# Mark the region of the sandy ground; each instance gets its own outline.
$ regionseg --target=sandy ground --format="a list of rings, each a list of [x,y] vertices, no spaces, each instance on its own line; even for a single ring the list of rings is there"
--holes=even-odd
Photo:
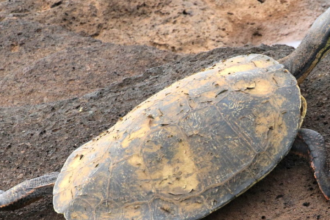
[[[0,140],[0,188],[7,189],[23,180],[38,176],[48,172],[59,171],[67,156],[76,148],[112,125],[136,105],[151,95],[177,80],[198,71],[216,61],[241,54],[262,53],[278,59],[290,53],[294,49],[284,46],[253,46],[262,43],[270,44],[300,40],[316,17],[330,6],[327,0],[246,0],[216,1],[210,0],[176,1],[96,1],[92,0],[80,1],[29,0],[21,1],[0,1]],[[287,156],[272,173],[246,193],[206,219],[329,219],[329,203],[322,196],[317,186],[307,162],[294,156]],[[319,131],[324,137],[329,148],[330,128],[328,110],[330,106],[328,89],[330,84],[330,56],[319,64],[302,86],[302,91],[310,105],[304,126]],[[35,204],[14,212],[0,212],[0,219],[64,219],[53,211],[50,196]]]

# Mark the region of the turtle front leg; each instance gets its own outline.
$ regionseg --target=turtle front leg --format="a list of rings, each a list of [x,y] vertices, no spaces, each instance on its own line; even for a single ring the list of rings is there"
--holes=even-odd
[[[314,171],[314,175],[323,194],[328,201],[330,197],[330,175],[329,168],[327,162],[327,154],[325,146],[323,137],[317,132],[309,129],[300,129],[294,143],[292,147],[292,152],[299,155],[310,159],[311,166]]]
[[[23,207],[38,200],[47,195],[52,195],[53,187],[59,173],[57,172],[53,172],[33,179],[27,180],[5,191],[0,190],[0,211],[5,211],[18,209]]]

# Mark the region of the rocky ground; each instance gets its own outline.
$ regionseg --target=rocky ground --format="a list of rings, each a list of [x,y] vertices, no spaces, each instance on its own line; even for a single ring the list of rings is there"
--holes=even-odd
[[[67,156],[76,148],[112,125],[136,105],[151,95],[177,80],[198,71],[218,60],[241,54],[262,53],[278,59],[290,53],[294,49],[287,46],[275,46],[257,45],[264,43],[270,44],[300,40],[314,19],[330,5],[327,0],[226,0],[222,1],[202,0],[189,1],[179,0],[152,1],[148,0],[120,1],[88,0],[84,1],[56,0],[41,0],[9,1],[0,0],[0,156],[0,188],[7,189],[23,180],[39,176],[45,173],[60,170]],[[273,172],[247,192],[222,209],[205,219],[212,219],[329,219],[330,206],[319,191],[308,163],[302,159],[288,155]],[[330,118],[329,114],[330,56],[327,56],[302,85],[302,91],[309,104],[308,112],[304,126],[318,131],[325,137],[326,145],[330,147]],[[64,219],[53,211],[50,197],[20,210],[12,212],[0,212],[0,219]]]

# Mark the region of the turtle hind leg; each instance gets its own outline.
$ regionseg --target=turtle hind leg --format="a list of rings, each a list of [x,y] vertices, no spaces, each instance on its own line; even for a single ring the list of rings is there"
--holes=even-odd
[[[330,197],[330,175],[329,168],[327,162],[327,154],[326,149],[323,138],[318,132],[308,129],[300,129],[297,136],[292,148],[293,153],[297,154],[304,157],[309,158],[312,167],[314,171],[314,175],[323,194],[328,201]]]
[[[17,185],[6,191],[0,190],[0,211],[10,211],[18,209],[26,206],[38,200],[47,195],[51,195],[52,193],[53,187],[59,173],[57,172],[53,172],[36,178],[25,181]]]

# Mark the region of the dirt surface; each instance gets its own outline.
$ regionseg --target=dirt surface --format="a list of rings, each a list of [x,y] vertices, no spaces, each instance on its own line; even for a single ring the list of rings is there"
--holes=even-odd
[[[202,0],[135,0],[131,1],[87,0],[83,1],[65,0],[43,0],[5,1],[1,0],[0,5],[0,20],[9,17],[16,17],[31,21],[62,26],[68,30],[78,33],[83,36],[91,36],[100,40],[117,44],[134,45],[147,45],[182,53],[195,53],[225,46],[239,46],[247,44],[254,44],[292,41],[301,39],[312,22],[330,4],[328,0]]]
[[[224,46],[241,46],[246,44],[275,43],[301,39],[314,18],[330,5],[326,0],[311,0],[199,1],[92,1],[56,1],[46,0],[0,1],[0,138],[0,188],[7,189],[23,180],[39,176],[45,173],[60,170],[67,156],[76,148],[112,125],[136,105],[151,95],[177,80],[193,73],[219,60],[241,54],[262,53],[278,59],[290,53],[293,49],[286,46],[268,46],[212,49]],[[307,162],[294,156],[287,156],[273,172],[247,192],[206,219],[329,219],[330,206],[320,192]],[[302,91],[309,104],[308,112],[304,126],[319,131],[325,138],[327,147],[330,147],[330,118],[329,113],[330,55],[319,64],[302,86]],[[12,212],[0,212],[0,219],[65,219],[53,211],[50,197],[22,209]]]
[[[0,83],[0,106],[13,106],[56,101],[82,95],[121,80],[126,77],[132,76],[141,73],[144,69],[163,64],[163,63],[175,60],[182,56],[166,51],[161,51],[151,47],[143,46],[124,46],[106,43],[87,37],[83,37],[57,26],[46,26],[38,23],[17,19],[7,19],[0,23],[0,28],[2,31],[0,37],[0,42],[3,42],[0,55],[0,75],[2,79]]]

